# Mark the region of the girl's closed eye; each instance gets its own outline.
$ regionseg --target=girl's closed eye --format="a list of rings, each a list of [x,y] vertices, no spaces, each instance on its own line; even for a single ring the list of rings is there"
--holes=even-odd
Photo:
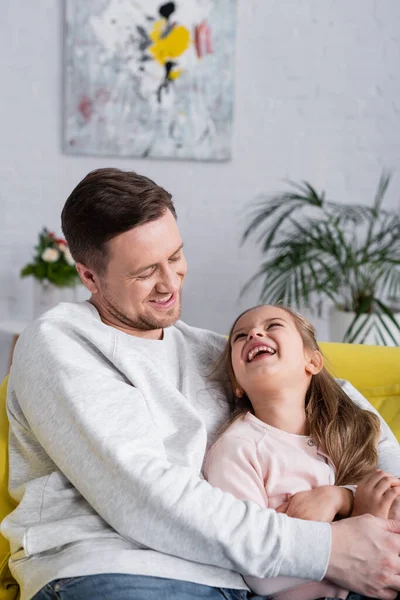
[[[271,323],[267,326],[267,330],[271,329],[273,327],[282,327],[283,325],[282,323],[278,322],[275,322]]]
[[[234,336],[233,343],[237,341],[239,339],[245,337],[247,337],[247,334],[243,333],[239,333]]]

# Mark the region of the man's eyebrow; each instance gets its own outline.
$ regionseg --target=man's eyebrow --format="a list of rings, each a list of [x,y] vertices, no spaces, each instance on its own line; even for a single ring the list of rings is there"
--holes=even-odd
[[[144,272],[151,269],[157,268],[158,264],[156,263],[157,264],[153,264],[142,267],[136,271],[130,273],[130,276],[134,277],[139,275]],[[182,250],[184,244],[182,243],[179,247],[169,258],[170,259],[172,258]]]
[[[178,248],[169,258],[171,258],[175,256],[177,254],[183,249],[184,243],[182,242],[180,246]]]
[[[263,325],[267,324],[269,322],[278,320],[281,321],[286,322],[285,319],[278,317],[272,317],[263,321]],[[242,332],[245,328],[244,327],[237,329],[235,328],[232,333],[232,336],[237,333]]]

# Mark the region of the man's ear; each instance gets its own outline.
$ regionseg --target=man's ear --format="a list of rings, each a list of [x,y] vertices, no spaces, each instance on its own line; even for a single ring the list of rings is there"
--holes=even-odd
[[[92,294],[96,294],[98,291],[98,287],[96,282],[97,278],[95,275],[93,270],[87,267],[81,263],[76,263],[76,268],[78,272],[82,282],[85,286]]]
[[[307,373],[311,375],[315,375],[319,373],[322,369],[324,365],[323,355],[317,350],[313,350],[315,351],[308,352],[306,356],[306,360],[305,369]]]

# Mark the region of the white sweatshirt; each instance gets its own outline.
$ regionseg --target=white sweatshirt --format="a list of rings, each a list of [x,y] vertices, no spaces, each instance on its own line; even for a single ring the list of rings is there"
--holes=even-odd
[[[7,404],[10,426],[10,493],[20,505],[2,522],[1,531],[11,544],[11,569],[22,590],[21,600],[28,600],[49,581],[58,578],[103,573],[129,573],[179,579],[217,587],[243,589],[247,587],[239,573],[261,577],[284,575],[320,580],[324,577],[330,555],[330,524],[292,519],[247,501],[240,501],[205,482],[201,474],[205,453],[228,414],[221,388],[209,385],[207,377],[226,340],[221,336],[180,323],[165,330],[163,340],[151,340],[135,337],[103,324],[95,308],[87,302],[80,304],[61,304],[25,329],[17,344],[10,376]],[[380,447],[387,458],[399,451],[399,446],[386,427]]]

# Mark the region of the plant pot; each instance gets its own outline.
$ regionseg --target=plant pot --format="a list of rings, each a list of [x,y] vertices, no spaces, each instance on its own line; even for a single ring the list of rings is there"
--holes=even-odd
[[[78,298],[78,287],[59,287],[47,281],[43,282],[37,279],[34,279],[34,295],[33,318],[35,319],[42,314],[54,307],[61,302],[77,302]]]
[[[373,345],[400,346],[400,332],[387,315],[381,314],[378,319],[376,314],[372,315],[367,314],[360,317],[353,331],[355,333],[357,329],[361,328],[361,331],[353,341],[353,343],[362,343],[366,345]],[[335,342],[343,342],[348,329],[355,317],[355,312],[345,312],[334,308],[331,312],[329,322],[329,327],[330,341]],[[400,325],[400,313],[395,313],[395,317]],[[388,333],[387,329],[391,332],[397,343],[396,345]],[[377,330],[378,326],[382,335],[378,335]],[[382,325],[382,319],[385,325]]]

